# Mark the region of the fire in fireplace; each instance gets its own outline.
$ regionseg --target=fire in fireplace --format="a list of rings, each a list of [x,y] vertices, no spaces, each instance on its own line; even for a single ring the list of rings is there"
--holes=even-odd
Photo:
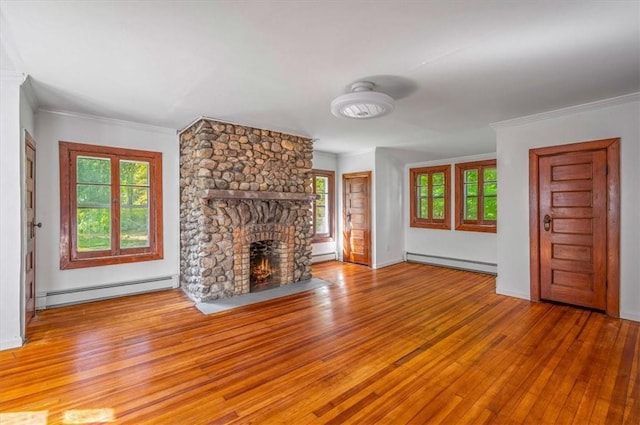
[[[278,259],[275,253],[275,244],[273,240],[261,241],[251,243],[250,248],[250,292],[255,292],[274,287],[280,286],[279,272],[278,267]]]

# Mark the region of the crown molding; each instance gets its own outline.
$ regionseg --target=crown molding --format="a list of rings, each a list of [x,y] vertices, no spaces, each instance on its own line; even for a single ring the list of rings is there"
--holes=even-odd
[[[31,107],[32,111],[36,111],[39,106],[39,101],[35,91],[33,87],[31,78],[27,75],[24,82],[22,86],[23,87],[23,91],[28,102],[30,107]]]
[[[21,72],[8,70],[0,70],[0,79],[2,82],[15,83],[19,85],[23,84],[27,77],[27,75]]]
[[[73,112],[69,111],[40,108],[37,112],[44,112],[56,115],[68,117],[85,119],[94,121],[108,125],[114,125],[138,130],[147,131],[170,135],[176,135],[176,129],[151,125],[124,120],[117,119],[82,113]]]
[[[577,113],[623,104],[636,101],[640,101],[640,92],[628,94],[616,97],[583,104],[559,109],[532,115],[517,118],[508,120],[491,123],[489,126],[495,130],[510,127],[518,126],[535,122],[564,116]]]
[[[478,161],[497,159],[497,155],[496,152],[489,152],[491,153],[486,153],[463,156],[430,160],[424,161],[420,161],[411,163],[407,163],[404,165],[405,169],[421,167],[444,165],[453,165],[457,163],[462,163]]]

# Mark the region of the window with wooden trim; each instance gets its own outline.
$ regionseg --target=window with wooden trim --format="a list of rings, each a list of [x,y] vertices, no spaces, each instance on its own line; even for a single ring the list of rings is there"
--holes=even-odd
[[[65,142],[60,141],[59,146],[61,210],[60,239],[61,258],[60,269],[67,269],[163,259],[162,216],[162,153]]]
[[[455,230],[490,232],[496,232],[497,224],[497,173],[496,160],[488,160],[455,164],[456,184],[455,198],[456,202],[455,213]]]
[[[312,242],[316,243],[321,242],[329,242],[334,240],[335,221],[334,216],[334,188],[335,174],[333,171],[321,170],[312,170],[314,192],[317,197],[313,204],[313,233]]]
[[[410,226],[423,228],[446,229],[451,229],[449,209],[450,189],[450,165],[416,168],[410,169],[410,183],[411,187],[410,202]]]

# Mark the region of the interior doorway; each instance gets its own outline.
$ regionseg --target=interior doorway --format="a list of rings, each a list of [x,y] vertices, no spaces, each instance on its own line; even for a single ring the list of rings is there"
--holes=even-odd
[[[371,202],[370,198],[371,188],[371,171],[343,174],[342,178],[343,196],[343,261],[371,266],[371,221],[370,217],[371,213],[370,206]]]
[[[35,313],[36,283],[35,279],[36,247],[36,228],[41,227],[41,223],[36,223],[35,219],[36,215],[36,194],[35,190],[36,174],[36,149],[35,141],[28,132],[25,132],[25,197],[26,227],[27,239],[26,237],[25,270],[24,298],[25,300],[25,326],[34,317]]]
[[[535,301],[544,300],[554,301],[602,310],[615,317],[619,317],[619,259],[620,203],[619,138],[534,149],[529,152],[530,193],[531,299]]]

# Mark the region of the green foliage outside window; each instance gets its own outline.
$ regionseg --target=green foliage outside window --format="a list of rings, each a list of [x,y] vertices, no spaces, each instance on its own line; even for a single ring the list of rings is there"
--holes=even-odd
[[[463,216],[464,220],[497,221],[497,169],[494,167],[483,167],[476,169],[468,169],[463,171]],[[483,217],[478,217],[480,213]]]
[[[320,176],[316,176],[315,181],[315,192],[318,197],[316,200],[315,209],[315,234],[327,234],[330,232],[329,225],[329,217],[327,213],[328,199],[329,195],[328,190],[329,181],[328,177]]]
[[[79,252],[111,249],[112,219],[112,192],[111,159],[105,158],[83,157],[79,156],[76,163],[77,171],[77,183],[76,189],[77,201],[77,239]],[[120,185],[120,248],[149,247],[149,163],[140,161],[120,161],[119,165]]]
[[[497,221],[497,168],[485,168],[483,171],[483,185],[484,201],[483,210],[484,220]]]
[[[149,246],[149,210],[148,206],[149,188],[149,164],[145,162],[122,160],[119,162],[120,172],[120,243],[122,248],[146,247]]]
[[[431,174],[431,185],[429,185],[429,174],[422,174],[417,177],[417,217],[423,219],[429,219],[429,198],[432,197],[432,214],[434,219],[444,219],[445,215],[445,178],[444,173],[440,172]]]

